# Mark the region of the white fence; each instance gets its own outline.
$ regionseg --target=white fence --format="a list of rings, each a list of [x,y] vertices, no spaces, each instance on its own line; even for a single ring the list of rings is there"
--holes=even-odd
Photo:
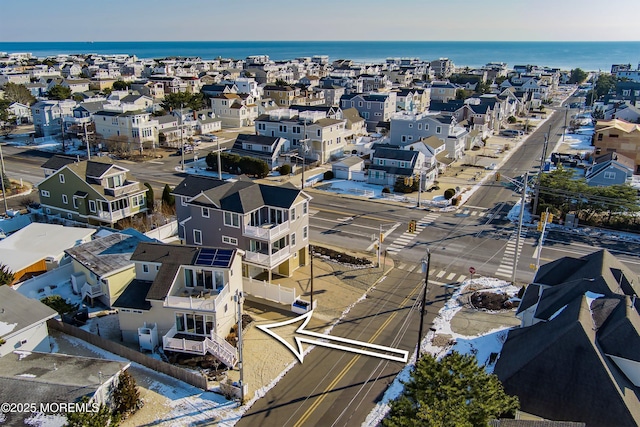
[[[156,228],[145,233],[145,236],[157,239],[161,241],[170,237],[176,236],[178,233],[178,224],[176,219],[162,226]]]
[[[70,277],[73,272],[73,265],[69,263],[20,283],[13,286],[13,288],[28,298],[41,298],[52,293],[51,288],[52,285],[60,285],[66,281],[70,281]],[[40,291],[40,290],[44,290],[44,296]]]
[[[265,281],[261,281],[250,278],[243,278],[244,291],[252,296],[273,301],[290,306],[296,298],[295,288],[290,288],[275,284],[271,284]]]

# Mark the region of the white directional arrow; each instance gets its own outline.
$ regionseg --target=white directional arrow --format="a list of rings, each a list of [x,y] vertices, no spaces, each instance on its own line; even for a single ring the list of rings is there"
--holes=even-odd
[[[355,340],[327,335],[310,331],[304,329],[310,320],[313,312],[312,310],[304,314],[293,319],[277,323],[266,325],[258,325],[257,327],[285,345],[298,359],[302,364],[304,357],[302,344],[304,343],[371,356],[406,363],[408,359],[408,353],[407,351]],[[296,329],[294,339],[297,345],[297,349],[292,345],[271,329],[288,325],[302,321],[304,322]],[[356,347],[351,347],[346,345],[336,344],[334,342],[344,343]],[[367,349],[379,350],[380,352]],[[305,335],[302,337],[297,335]]]

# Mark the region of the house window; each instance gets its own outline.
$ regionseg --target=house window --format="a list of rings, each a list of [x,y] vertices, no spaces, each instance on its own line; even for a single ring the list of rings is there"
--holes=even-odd
[[[290,216],[292,221],[294,221],[296,218],[296,210],[294,206],[292,209],[291,207]]]
[[[305,202],[303,204],[303,213],[305,216],[308,212],[308,204],[309,203]]]
[[[185,197],[180,197],[181,205],[182,206],[187,206],[187,198]]]
[[[41,196],[46,197],[50,197],[50,192],[46,190],[42,190],[40,191],[41,195]]]
[[[616,134],[610,134],[609,137],[612,138],[617,138],[620,136]]]
[[[66,194],[63,194],[62,197],[62,201],[64,204],[68,204],[68,198]]]
[[[59,179],[60,183],[65,183],[65,178],[63,174],[59,174]]]
[[[308,237],[308,227],[306,226],[304,227],[303,228],[303,238],[305,241]]]
[[[420,124],[422,123],[418,124],[418,130],[421,130],[422,128],[422,124]]]
[[[597,139],[598,141],[602,141],[603,139],[603,134],[601,133],[599,133]]]
[[[441,128],[442,127],[438,126],[436,128],[436,133],[439,134],[441,133]]]
[[[203,244],[202,243],[202,234],[201,230],[195,229],[193,230],[194,244],[199,245]]]
[[[148,273],[149,271],[149,266],[147,264],[143,264],[143,271],[144,273]]]
[[[209,210],[208,208],[203,207],[201,208],[202,212],[202,217],[204,218],[208,218],[210,217]]]
[[[616,175],[616,173],[612,171],[605,171],[604,174],[604,178],[607,179],[615,179]]]
[[[96,202],[94,200],[90,200],[89,203],[89,208],[91,212],[96,212]]]
[[[73,219],[73,215],[71,213],[67,213],[68,220],[69,219]]]
[[[73,197],[73,206],[75,209],[79,209],[78,208],[77,198],[75,197]]]
[[[321,135],[321,131],[319,128],[317,131],[317,136],[320,137]]]
[[[290,239],[291,246],[295,246],[296,244],[296,234],[294,233],[292,233]]]
[[[224,215],[224,225],[233,227],[238,228],[239,228],[239,215],[236,213],[229,212],[225,212]]]
[[[232,245],[237,246],[238,242],[239,241],[235,238],[227,236],[222,236],[222,239],[223,243],[229,244]]]
[[[413,124],[409,124],[409,128],[413,128]]]

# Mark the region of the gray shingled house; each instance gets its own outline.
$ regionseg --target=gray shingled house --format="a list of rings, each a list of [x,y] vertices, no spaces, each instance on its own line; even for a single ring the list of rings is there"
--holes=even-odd
[[[580,258],[565,257],[542,266],[526,290],[517,313],[522,320],[522,327],[510,331],[494,370],[504,385],[506,393],[519,396],[522,411],[552,420],[585,422],[587,426],[637,426],[640,422],[640,317],[638,311],[640,301],[635,301],[640,279],[605,249]]]

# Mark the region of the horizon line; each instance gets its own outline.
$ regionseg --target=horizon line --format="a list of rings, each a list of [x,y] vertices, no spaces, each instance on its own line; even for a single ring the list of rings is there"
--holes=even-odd
[[[346,39],[344,40],[59,40],[55,41],[47,40],[30,40],[12,41],[0,40],[0,43],[130,43],[134,42],[155,43],[179,43],[202,42],[210,43],[220,42],[243,43],[249,42],[256,43],[269,43],[273,42],[288,43],[316,43],[339,42],[367,42],[378,43],[382,42],[391,43],[430,43],[428,42],[445,43],[638,43],[640,40],[358,40]]]

